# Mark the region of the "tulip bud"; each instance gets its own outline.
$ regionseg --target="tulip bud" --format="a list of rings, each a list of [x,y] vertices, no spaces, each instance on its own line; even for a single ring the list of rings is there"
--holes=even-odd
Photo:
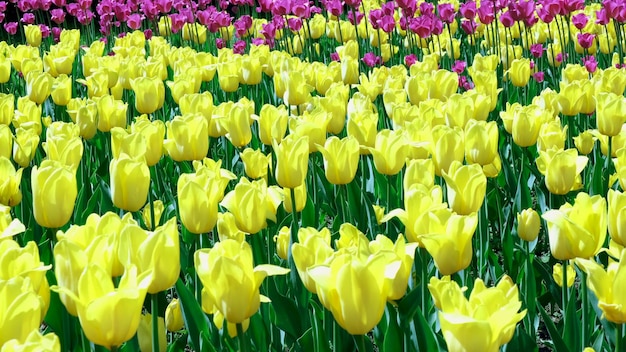
[[[579,153],[583,155],[587,155],[591,153],[594,147],[596,139],[593,134],[589,131],[582,131],[578,136],[574,137],[574,142],[577,149]]]
[[[487,165],[492,163],[498,153],[498,147],[499,135],[497,125],[495,121],[490,122],[469,120],[465,129],[465,157],[468,163],[476,163],[482,166]]]
[[[152,315],[148,313],[141,315],[139,326],[137,332],[138,341],[141,352],[153,352],[152,339],[153,332],[152,321]],[[159,352],[165,352],[167,349],[167,343],[165,326],[164,317],[157,317],[158,325]]]
[[[18,205],[21,201],[22,197],[22,193],[20,187],[23,169],[15,170],[12,162],[7,158],[3,156],[0,156],[0,179],[4,181],[0,185],[0,205],[5,205],[11,207]]]
[[[534,241],[538,236],[540,229],[540,220],[539,215],[534,209],[530,208],[531,209],[526,209],[521,212],[517,214],[518,228],[518,236],[525,241],[530,242]]]
[[[284,105],[276,106],[269,104],[265,104],[261,109],[257,120],[259,127],[259,138],[264,145],[272,145],[272,141],[275,140],[280,144],[287,131],[288,123],[288,111]]]
[[[359,144],[357,139],[351,136],[341,139],[334,136],[326,140],[324,147],[317,145],[319,151],[323,154],[326,179],[331,183],[336,185],[349,183],[354,179],[358,167],[359,157]]]
[[[19,165],[23,167],[28,167],[35,155],[40,139],[39,135],[32,129],[25,129],[21,127],[16,129],[15,134],[15,143],[13,143],[13,160]]]
[[[102,97],[101,97],[96,100],[98,113],[98,130],[105,132],[109,132],[114,127],[126,128],[127,122],[127,112],[128,104],[120,100],[116,100],[112,95],[107,95]]]
[[[307,193],[306,182],[301,185],[295,188],[294,190],[296,201],[296,212],[301,212],[305,208],[307,201]],[[292,213],[293,211],[292,198],[291,193],[291,189],[286,188],[282,190],[284,191],[284,196],[283,207],[287,213]]]
[[[433,147],[432,151],[433,155],[433,161],[435,165],[435,174],[442,177],[442,172],[449,170],[451,164],[456,161],[461,162],[464,158],[464,140],[463,131],[458,128],[453,129],[444,125],[436,126],[432,129],[433,138]]]
[[[13,94],[8,94],[0,93],[0,125],[10,125],[13,120],[15,108],[15,104],[14,102],[15,98]]]
[[[286,260],[288,259],[288,249],[290,241],[290,228],[284,225],[279,231],[278,235],[275,235],[273,239],[276,244],[276,250],[277,254],[281,259]]]
[[[180,330],[184,327],[184,321],[181,306],[178,299],[173,299],[168,305],[165,312],[165,324],[168,331],[172,332],[176,332]]]
[[[58,76],[53,84],[51,94],[53,101],[56,105],[62,106],[66,106],[69,102],[71,98],[72,86],[72,82],[71,78],[64,74]]]
[[[558,286],[562,288],[563,282],[563,269],[561,263],[556,263],[553,267],[553,278]],[[573,265],[567,265],[567,286],[570,287],[574,284],[576,277],[576,272],[574,269]]]
[[[513,60],[509,69],[507,72],[509,78],[514,86],[519,87],[523,87],[527,85],[531,75],[530,59],[525,58],[521,59],[515,59]]]
[[[37,25],[28,25],[24,27],[24,32],[28,45],[32,47],[38,47],[41,45],[42,39],[42,33],[41,28]]]
[[[483,203],[485,196],[487,180],[480,166],[476,164],[468,165],[462,165],[459,161],[454,161],[450,166],[448,172],[443,171],[442,175],[446,182],[447,189],[448,201],[452,210],[461,215],[468,215],[479,210]]]
[[[75,174],[72,170],[57,161],[49,160],[45,160],[38,166],[34,166],[31,173],[31,183],[33,199],[33,211],[35,219],[40,226],[50,228],[59,228],[65,225],[69,221],[72,216],[77,195],[77,186]]]
[[[137,111],[141,114],[152,114],[163,106],[165,97],[165,88],[162,80],[158,78],[140,77],[135,79],[131,79],[131,87],[135,94],[135,106]]]
[[[300,137],[294,134],[290,134],[279,144],[275,141],[272,142],[277,161],[275,175],[277,183],[284,188],[295,188],[304,183],[308,169],[308,157],[309,153],[308,140],[307,136]]]
[[[126,154],[121,154],[120,158],[114,158],[111,160],[109,170],[111,178],[111,195],[113,203],[116,207],[130,212],[134,212],[140,210],[146,202],[150,184],[150,171],[144,160],[133,160]]]
[[[166,122],[167,138],[163,143],[165,149],[173,160],[177,161],[194,160],[201,160],[207,156],[209,146],[208,125],[207,121],[201,114],[187,114],[189,115],[177,116],[170,121]]]
[[[623,96],[612,93],[599,92],[596,96],[597,105],[597,109],[596,113],[597,117],[597,124],[599,132],[604,135],[611,136],[615,136],[619,134],[626,119],[626,100]]]
[[[0,124],[0,157],[7,158],[5,159],[10,159],[12,155],[13,145],[13,136],[10,127],[7,125]]]
[[[154,228],[160,224],[160,220],[164,210],[164,205],[161,200],[157,200],[153,202],[152,206],[148,203],[143,209],[141,214],[145,225],[148,230],[154,230]],[[154,221],[156,226],[153,226],[152,221],[152,217],[154,217]],[[154,215],[152,215],[152,210],[154,210]]]
[[[541,174],[545,175],[545,183],[550,193],[561,195],[566,194],[572,190],[582,187],[580,178],[580,174],[588,162],[588,158],[584,156],[578,156],[577,149],[559,150],[554,148],[546,151],[540,151],[540,154],[536,161],[537,167]]]

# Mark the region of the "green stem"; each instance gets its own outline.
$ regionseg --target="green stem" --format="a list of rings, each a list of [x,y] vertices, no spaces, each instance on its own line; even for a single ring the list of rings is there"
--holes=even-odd
[[[563,260],[562,271],[562,314],[563,318],[564,326],[568,326],[566,324],[566,309],[568,301],[567,271],[568,267],[568,260]]]
[[[607,155],[605,161],[605,165],[604,169],[606,170],[607,186],[606,190],[605,190],[604,194],[607,194],[608,190],[611,187],[610,182],[611,170],[610,170],[612,162],[612,138],[613,137],[609,136],[607,137],[608,141],[608,146]]]
[[[621,352],[620,347],[621,349],[621,344],[623,336],[623,324],[616,324],[616,336],[615,347],[614,351],[617,352]]]
[[[534,320],[535,316],[535,307],[534,303],[529,301],[527,305],[528,309],[529,321],[529,327],[530,336],[535,336]],[[533,269],[532,258],[530,248],[530,242],[524,240],[526,252],[526,261],[527,267],[526,269],[528,273]],[[524,275],[527,281],[526,286],[527,291],[526,297],[528,297],[536,293],[529,292],[531,289],[529,283],[529,279],[528,275]]]
[[[363,335],[353,335],[354,339],[357,345],[357,348],[359,352],[364,352],[366,351],[365,344],[365,336]]]
[[[588,346],[587,343],[588,336],[587,338],[588,306],[588,297],[586,279],[586,274],[587,273],[583,272],[583,278],[582,276],[580,291],[581,289],[582,299],[581,307],[582,313],[582,331],[581,335],[582,341],[582,346]]]
[[[68,312],[64,309],[62,316],[63,339],[62,349],[64,350],[71,351],[72,349],[72,339],[70,333],[70,318],[71,318]]]
[[[148,195],[149,199],[150,213],[150,225],[148,230],[153,231],[158,226],[155,222],[154,200],[154,198],[152,194],[152,188],[154,184],[154,182],[150,178],[150,183]],[[156,170],[155,168],[155,172],[156,174]]]
[[[243,326],[242,323],[237,323],[236,325],[238,341],[239,341],[239,351],[244,352],[250,351],[250,346],[248,346],[248,342],[246,338],[245,339],[245,334],[243,330]]]
[[[151,310],[152,316],[151,314],[152,322],[152,352],[156,352],[160,351],[159,344],[159,336],[158,313],[158,296],[156,293],[150,295],[151,299]]]

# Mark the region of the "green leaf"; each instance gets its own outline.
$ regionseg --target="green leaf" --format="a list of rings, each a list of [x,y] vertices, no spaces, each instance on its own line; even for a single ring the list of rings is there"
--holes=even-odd
[[[538,303],[539,312],[541,313],[542,319],[546,327],[554,345],[556,351],[561,352],[568,352],[570,351],[564,340],[562,338],[550,316],[546,312],[542,305]]]
[[[201,307],[190,290],[184,285],[183,281],[179,278],[175,286],[180,302],[182,309],[183,318],[186,326],[189,331],[189,336],[192,346],[198,351],[217,351],[214,346],[207,341],[202,341],[201,335],[210,336],[207,317],[203,312]]]
[[[439,351],[439,345],[433,331],[432,327],[425,318],[420,308],[421,300],[419,298],[421,294],[421,288],[417,287],[407,294],[398,304],[398,309],[401,325],[406,334],[410,334],[413,341],[417,346],[422,352]],[[414,325],[414,331],[411,331],[411,321]],[[407,351],[410,346],[404,346]]]
[[[323,308],[317,304],[314,300],[309,300],[309,304],[310,304],[313,310],[313,314],[310,314],[309,318],[310,318],[313,331],[313,340],[314,352],[331,352],[327,337],[323,327],[324,325],[322,319],[318,318],[318,313],[322,313]],[[310,349],[310,345],[306,346],[299,346],[304,350]]]
[[[388,319],[387,326],[384,337],[383,344],[381,351],[385,352],[389,352],[400,351],[405,350],[403,343],[404,340],[402,334],[400,327],[397,320],[397,316],[398,314],[396,308],[389,303],[387,305],[387,313],[386,315]]]
[[[174,342],[168,345],[167,352],[175,352],[182,351],[185,349],[187,342],[188,338],[188,334],[183,334],[174,340]]]
[[[279,293],[274,283],[268,283],[268,296],[272,301],[271,305],[276,314],[272,315],[272,323],[289,335],[295,340],[301,337],[303,333],[301,322],[305,317],[300,316],[300,314],[295,302]]]
[[[578,316],[577,311],[577,301],[575,295],[570,295],[567,305],[565,313],[565,323],[563,336],[565,341],[570,349],[570,350],[575,351],[580,351],[584,348],[581,345],[581,320]]]

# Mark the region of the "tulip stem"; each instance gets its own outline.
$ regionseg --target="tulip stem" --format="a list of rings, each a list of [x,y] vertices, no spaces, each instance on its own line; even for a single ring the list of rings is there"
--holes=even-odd
[[[354,338],[357,345],[357,350],[360,352],[364,352],[366,351],[365,344],[365,336],[363,335],[354,335]]]
[[[616,331],[615,350],[613,351],[617,352],[620,352],[621,341],[623,337],[623,324],[616,324]]]
[[[239,351],[242,352],[246,352],[250,350],[249,345],[248,347],[247,341],[244,335],[243,327],[242,323],[237,323],[236,325],[238,341],[239,341]]]
[[[156,352],[160,351],[159,344],[159,337],[158,314],[158,296],[155,292],[155,294],[150,294],[151,300],[152,335],[152,352]],[[152,219],[154,225],[154,218],[153,220]]]
[[[568,263],[569,265],[568,260],[563,260],[562,271],[562,310],[564,326],[568,326],[566,324],[566,310],[568,299],[568,287],[567,285],[568,281],[567,277]]]
[[[582,277],[580,291],[581,289],[582,301],[581,305],[582,313],[582,331],[581,335],[582,339],[582,346],[587,346],[587,332],[588,310],[588,297],[586,279],[586,272],[582,271]]]
[[[611,173],[610,166],[611,168],[612,154],[612,142],[612,137],[608,135],[608,145],[607,156],[605,162],[605,166],[604,168],[606,173],[607,183],[607,188],[603,194],[607,194],[609,188],[610,189],[611,188],[610,179]]]

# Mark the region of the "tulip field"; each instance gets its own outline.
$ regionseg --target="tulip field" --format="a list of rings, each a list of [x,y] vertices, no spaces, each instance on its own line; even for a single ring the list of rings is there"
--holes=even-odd
[[[0,351],[262,351],[559,352],[626,351],[626,21],[626,3],[620,0],[390,0],[0,0]]]

